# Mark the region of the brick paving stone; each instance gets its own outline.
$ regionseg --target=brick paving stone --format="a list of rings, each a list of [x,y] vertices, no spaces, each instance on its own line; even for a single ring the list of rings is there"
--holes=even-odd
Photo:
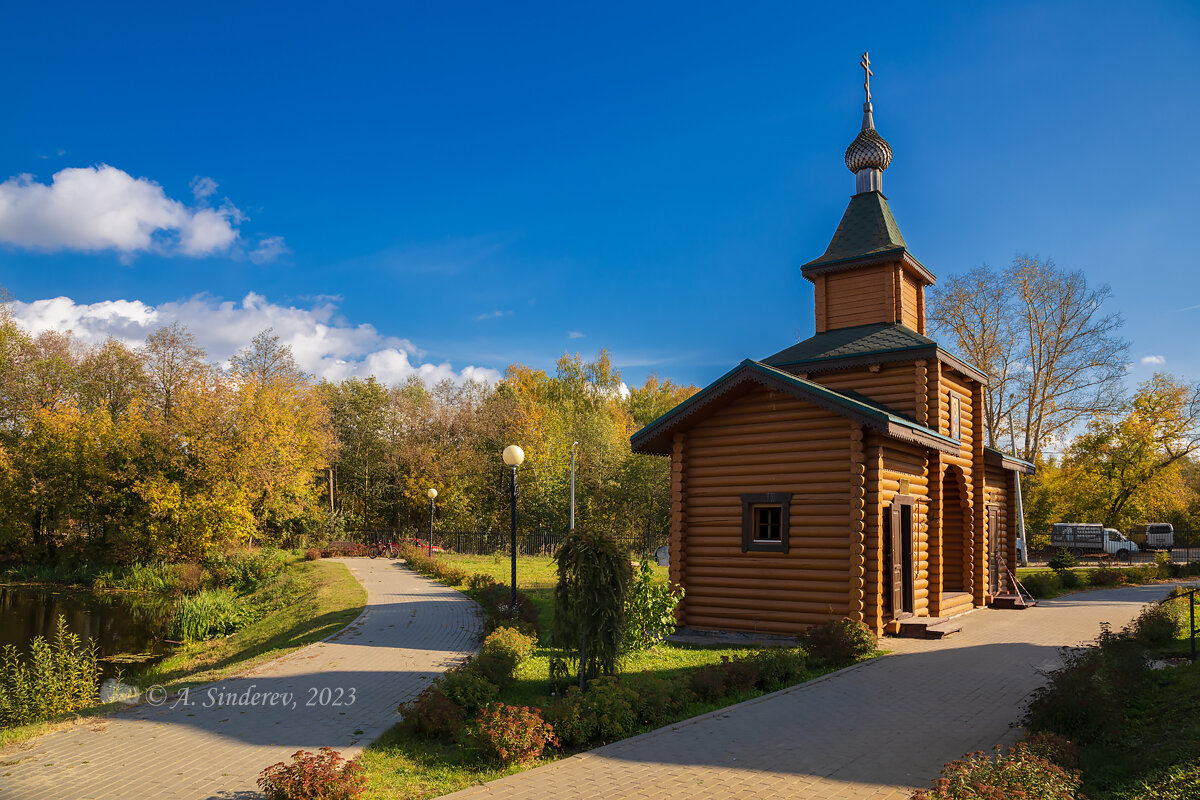
[[[1119,629],[1135,617],[1145,604],[1165,597],[1168,588],[1159,585],[1088,592],[1044,602],[1026,611],[980,609],[962,617],[963,631],[943,640],[888,639],[881,645],[892,653],[842,670],[813,681],[572,757],[445,796],[446,800],[604,800],[608,798],[702,798],[785,797],[800,800],[890,800],[908,797],[913,788],[928,786],[944,764],[967,753],[1013,742],[1021,731],[1013,726],[1029,693],[1044,683],[1044,672],[1060,664],[1060,647],[1081,645],[1097,636],[1101,621]]]
[[[124,800],[143,797],[170,800],[260,797],[254,784],[259,771],[301,749],[314,750],[327,744],[351,757],[400,719],[395,706],[415,696],[433,678],[475,651],[483,623],[478,607],[463,594],[410,572],[398,562],[388,560],[342,559],[368,592],[367,607],[355,622],[328,639],[243,673],[191,691],[187,698],[172,698],[160,707],[143,704],[95,723],[53,733],[3,751],[0,760],[11,762],[0,769],[0,798],[7,800]],[[293,705],[240,705],[250,692],[292,695]]]

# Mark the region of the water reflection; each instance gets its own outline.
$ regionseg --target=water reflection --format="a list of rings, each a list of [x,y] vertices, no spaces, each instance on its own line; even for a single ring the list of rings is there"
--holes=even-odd
[[[111,677],[119,667],[125,675],[132,675],[168,653],[170,645],[162,640],[171,601],[161,598],[130,593],[100,593],[29,587],[0,586],[0,646],[12,644],[25,653],[34,638],[40,636],[53,641],[58,616],[63,616],[69,631],[77,635],[85,646],[93,640],[101,657],[103,677]]]

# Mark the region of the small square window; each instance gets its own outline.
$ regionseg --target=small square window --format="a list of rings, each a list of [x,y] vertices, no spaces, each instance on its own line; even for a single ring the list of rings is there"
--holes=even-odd
[[[742,551],[780,552],[787,553],[789,548],[789,520],[791,493],[786,493],[742,494],[743,517],[742,536]]]
[[[754,529],[754,542],[782,542],[782,505],[756,505],[752,508]]]

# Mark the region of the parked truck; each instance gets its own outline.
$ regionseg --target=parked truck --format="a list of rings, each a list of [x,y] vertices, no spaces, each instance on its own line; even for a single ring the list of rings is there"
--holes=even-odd
[[[1166,523],[1152,523],[1132,529],[1129,536],[1145,550],[1150,551],[1163,550],[1168,551],[1175,546],[1173,525]]]
[[[1066,548],[1076,557],[1089,553],[1094,554],[1105,553],[1115,555],[1120,558],[1126,557],[1131,553],[1140,551],[1138,545],[1131,541],[1116,529],[1106,528],[1098,523],[1054,523],[1051,534],[1051,547],[1056,548]]]

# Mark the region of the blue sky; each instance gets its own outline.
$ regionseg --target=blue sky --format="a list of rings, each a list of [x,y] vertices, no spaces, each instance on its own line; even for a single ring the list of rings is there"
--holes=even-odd
[[[841,155],[861,123],[861,52],[871,51],[876,126],[896,150],[884,189],[912,252],[939,277],[1029,252],[1113,286],[1111,308],[1125,315],[1135,381],[1157,368],[1200,380],[1200,269],[1192,246],[1197,217],[1200,12],[1188,3],[858,3],[853,14],[829,4],[753,3],[464,4],[448,3],[328,4],[7,5],[1,13],[5,111],[0,144],[0,278],[30,327],[71,327],[86,338],[115,332],[134,342],[151,324],[180,318],[218,357],[273,324],[310,367],[324,375],[489,374],[514,361],[549,368],[562,352],[609,350],[631,384],[653,371],[677,381],[705,384],[745,357],[762,358],[813,333],[812,290],[797,268],[823,252],[854,187]]]

